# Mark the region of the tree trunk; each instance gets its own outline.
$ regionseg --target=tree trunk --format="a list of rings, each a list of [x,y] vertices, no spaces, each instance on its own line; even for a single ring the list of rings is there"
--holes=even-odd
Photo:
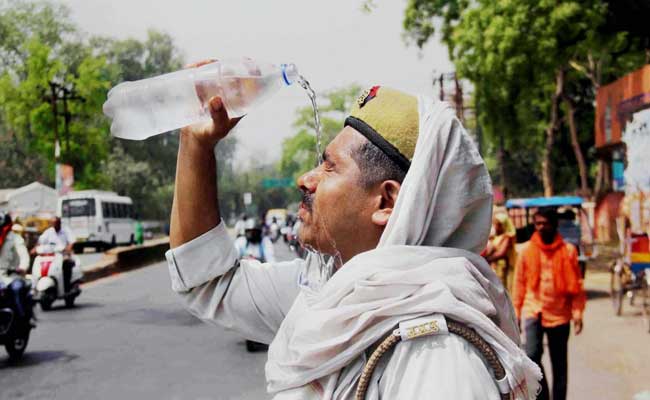
[[[546,130],[546,141],[543,154],[542,167],[542,175],[544,190],[544,196],[547,197],[553,196],[554,192],[554,185],[551,166],[551,155],[555,140],[555,134],[559,126],[560,120],[559,115],[559,103],[563,92],[564,84],[564,77],[565,73],[564,69],[558,69],[556,72],[556,86],[555,91],[552,97],[550,113],[550,119],[549,124]]]
[[[582,150],[579,143],[576,123],[575,118],[575,106],[572,100],[567,96],[565,96],[564,100],[567,107],[570,137],[574,153],[577,161],[580,178],[580,194],[582,197],[586,197],[590,195],[590,190],[588,182],[588,175],[586,163]]]

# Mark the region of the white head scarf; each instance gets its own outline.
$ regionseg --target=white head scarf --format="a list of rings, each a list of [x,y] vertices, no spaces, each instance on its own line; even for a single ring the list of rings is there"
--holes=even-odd
[[[341,369],[352,364],[362,368],[358,360],[364,351],[387,334],[401,321],[435,313],[442,313],[474,328],[495,348],[507,373],[508,381],[516,399],[534,398],[541,375],[539,368],[529,360],[518,346],[518,331],[510,301],[501,284],[487,263],[476,254],[486,245],[491,223],[492,203],[491,181],[483,161],[448,104],[419,97],[420,130],[411,166],[401,187],[393,213],[376,249],[357,255],[343,265],[317,294],[303,292],[298,296],[271,345],[266,370],[269,392],[278,393],[277,399],[284,392],[296,392],[317,380],[324,389],[320,398],[332,399]]]

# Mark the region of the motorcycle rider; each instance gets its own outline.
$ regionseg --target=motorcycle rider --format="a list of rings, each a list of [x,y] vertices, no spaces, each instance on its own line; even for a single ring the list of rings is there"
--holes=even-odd
[[[26,272],[29,266],[30,260],[28,252],[23,238],[12,231],[12,218],[7,214],[0,212],[0,283],[9,287],[13,294],[17,312],[20,317],[25,317],[27,312],[29,312],[29,307],[25,308],[25,281],[21,278]]]
[[[242,237],[245,235],[245,231],[249,224],[247,214],[244,213],[239,220],[235,223],[234,228],[237,237]]]
[[[237,249],[240,258],[251,259],[256,259],[262,262],[273,262],[275,261],[273,244],[272,243],[268,236],[263,235],[263,231],[261,227],[245,228],[245,235],[238,237],[235,241],[235,246]]]
[[[73,268],[75,263],[71,256],[73,253],[73,246],[75,239],[71,231],[66,227],[62,227],[60,217],[54,217],[51,221],[51,227],[45,230],[41,235],[38,240],[39,245],[53,244],[64,247],[63,253],[65,257],[62,264],[64,293],[68,293],[70,289],[69,287]]]

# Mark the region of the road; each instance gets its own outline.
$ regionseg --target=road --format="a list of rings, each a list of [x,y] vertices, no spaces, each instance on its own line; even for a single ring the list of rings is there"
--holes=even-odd
[[[265,391],[264,368],[266,353],[247,353],[241,338],[218,327],[201,322],[184,310],[171,290],[166,264],[159,263],[148,267],[86,284],[74,310],[58,307],[47,313],[38,311],[38,327],[33,332],[24,360],[16,365],[8,363],[4,349],[0,349],[0,399],[149,399],[256,400],[268,398]],[[276,251],[280,257],[287,258],[289,254],[285,244],[279,244]]]
[[[58,308],[48,313],[39,312],[38,327],[33,333],[25,358],[20,364],[10,365],[0,350],[0,399],[180,399],[254,400],[269,398],[264,389],[264,367],[266,353],[246,353],[241,337],[217,327],[200,322],[185,311],[171,291],[165,263],[158,263],[149,267],[100,280],[86,285],[75,309]],[[589,271],[586,285],[589,294],[583,334],[570,338],[569,399],[650,399],[650,381],[648,371],[650,356],[650,334],[645,332],[638,310],[627,306],[622,317],[614,317],[607,291],[608,275]],[[290,257],[286,247],[279,243],[276,251],[281,258]],[[647,391],[648,397],[638,395]]]
[[[584,332],[577,336],[572,335],[569,342],[569,383],[568,398],[581,400],[602,399],[621,399],[650,400],[650,336],[641,316],[639,307],[630,307],[626,301],[622,317],[615,317],[609,293],[609,274],[588,271],[585,286],[589,295],[584,317]],[[550,367],[545,367],[546,371],[550,373]]]

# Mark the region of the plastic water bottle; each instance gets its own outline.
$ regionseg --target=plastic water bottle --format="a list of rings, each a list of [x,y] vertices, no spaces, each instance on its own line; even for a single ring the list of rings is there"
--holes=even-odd
[[[112,119],[111,135],[125,139],[142,140],[154,135],[211,119],[208,103],[213,96],[220,96],[230,118],[242,116],[258,105],[281,87],[291,85],[299,77],[297,69],[294,64],[282,64],[278,66],[271,64],[258,63],[250,59],[245,59],[219,61],[196,67],[133,82],[123,82],[109,91],[107,100],[103,106],[104,113]]]

